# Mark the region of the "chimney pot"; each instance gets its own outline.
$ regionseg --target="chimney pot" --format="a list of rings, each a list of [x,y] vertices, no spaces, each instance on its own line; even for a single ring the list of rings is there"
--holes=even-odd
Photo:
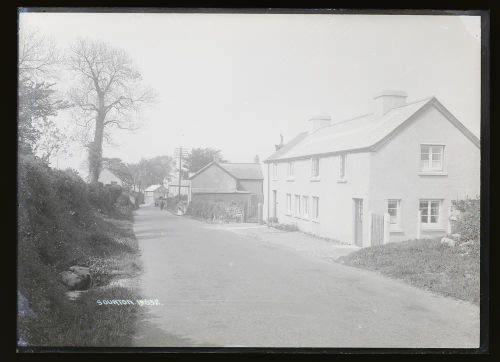
[[[311,121],[311,131],[315,131],[316,130],[330,125],[331,123],[331,117],[328,115],[320,115],[314,117],[309,120],[310,123]]]
[[[403,91],[388,90],[377,93],[374,97],[375,115],[382,116],[394,108],[402,106],[406,104],[407,93]]]

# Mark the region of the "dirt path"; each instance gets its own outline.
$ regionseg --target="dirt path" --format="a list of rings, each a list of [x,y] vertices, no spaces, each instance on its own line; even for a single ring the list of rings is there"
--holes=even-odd
[[[469,303],[435,295],[374,273],[342,265],[291,250],[267,244],[257,239],[224,230],[217,230],[192,219],[176,216],[152,207],[142,207],[136,214],[134,228],[140,247],[143,273],[137,281],[143,298],[158,299],[161,305],[143,308],[144,315],[137,327],[135,346],[244,346],[267,347],[460,347],[479,347],[479,308]]]

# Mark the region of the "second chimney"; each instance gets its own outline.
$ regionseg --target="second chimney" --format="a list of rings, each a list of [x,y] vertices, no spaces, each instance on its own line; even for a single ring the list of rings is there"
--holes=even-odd
[[[322,128],[330,125],[331,123],[331,117],[327,115],[319,115],[321,116],[316,116],[310,119],[309,122],[311,122],[311,132],[312,132],[320,128]]]
[[[375,95],[374,99],[375,113],[378,116],[382,116],[394,108],[402,106],[406,104],[407,93],[403,91],[397,91],[391,90],[393,91],[384,91],[379,93]]]

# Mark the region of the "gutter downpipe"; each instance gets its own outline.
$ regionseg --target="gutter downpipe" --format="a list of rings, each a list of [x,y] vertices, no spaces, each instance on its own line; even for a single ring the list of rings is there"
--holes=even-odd
[[[268,161],[268,165],[267,172],[268,172],[267,176],[268,180],[268,190],[267,194],[268,198],[267,207],[268,214],[267,215],[268,217],[266,221],[267,221],[266,223],[268,228],[270,227],[269,224],[269,215],[270,207],[269,209],[270,197],[270,164]]]

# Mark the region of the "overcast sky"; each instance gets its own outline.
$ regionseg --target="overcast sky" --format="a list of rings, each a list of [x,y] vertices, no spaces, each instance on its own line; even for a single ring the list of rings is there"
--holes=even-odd
[[[263,160],[272,153],[281,133],[286,142],[300,132],[309,129],[308,119],[317,114],[328,114],[336,121],[371,112],[373,94],[385,89],[405,90],[409,101],[434,95],[465,125],[478,136],[480,128],[480,18],[448,16],[350,15],[145,14],[24,13],[20,15],[20,26],[27,24],[49,38],[53,38],[64,51],[75,39],[82,37],[105,41],[128,52],[143,75],[144,83],[159,92],[158,102],[145,112],[141,129],[133,133],[117,132],[113,146],[105,146],[104,157],[121,157],[126,162],[172,153],[175,147],[211,147],[221,149],[225,157],[232,162],[251,162],[257,153]],[[80,145],[73,145],[73,157],[60,157],[57,164],[63,168],[68,166],[82,170],[85,151]],[[71,124],[71,120],[65,115],[58,120],[63,124]]]

